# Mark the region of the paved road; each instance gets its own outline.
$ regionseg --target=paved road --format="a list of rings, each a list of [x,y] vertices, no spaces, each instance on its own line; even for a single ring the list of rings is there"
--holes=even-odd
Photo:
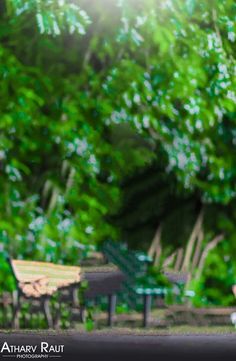
[[[55,335],[51,334],[41,334],[36,335],[21,333],[13,334],[0,334],[0,351],[5,341],[10,345],[38,345],[38,350],[40,350],[41,342],[46,342],[50,345],[64,345],[64,352],[54,352],[48,353],[48,357],[60,356],[59,360],[83,360],[81,361],[94,360],[98,361],[103,360],[115,361],[119,360],[123,361],[128,360],[147,360],[163,361],[168,360],[182,360],[186,361],[199,360],[199,361],[206,360],[236,360],[236,334],[222,335],[199,335],[177,336],[139,335],[124,335],[113,333],[109,334],[93,333],[75,333]],[[5,350],[4,355],[9,356],[3,358],[15,360],[20,357],[10,353]],[[33,355],[21,357],[27,359],[33,359]],[[0,360],[2,355],[0,353]]]

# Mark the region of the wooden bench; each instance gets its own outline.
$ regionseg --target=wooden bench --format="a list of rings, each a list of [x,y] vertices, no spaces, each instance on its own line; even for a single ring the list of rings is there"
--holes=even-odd
[[[57,322],[58,316],[55,322],[52,316],[49,303],[51,298],[57,291],[68,290],[72,293],[79,287],[82,277],[80,267],[59,265],[47,262],[41,262],[20,260],[8,259],[9,263],[16,282],[17,288],[14,298],[13,327],[18,329],[19,325],[19,313],[24,301],[29,300],[36,305],[33,301],[37,301],[38,307],[44,314],[49,328],[54,327]]]
[[[9,259],[9,263],[18,288],[14,297],[13,328],[19,328],[19,314],[23,304],[24,300],[30,300],[32,305],[37,301],[39,310],[43,312],[47,321],[48,327],[58,327],[61,314],[61,306],[64,302],[68,305],[72,323],[74,320],[74,313],[79,311],[79,318],[82,323],[85,319],[86,305],[79,302],[78,295],[78,290],[83,280],[87,281],[87,287],[84,293],[84,298],[85,302],[92,299],[96,299],[99,295],[108,297],[108,325],[112,327],[116,305],[116,294],[120,289],[124,277],[117,267],[111,264],[106,264],[106,260],[101,260],[100,257],[98,266],[92,266],[88,263],[81,267],[60,265],[47,262],[30,261]],[[56,315],[53,319],[50,307],[50,300],[56,292],[58,296]]]
[[[168,320],[173,319],[174,324],[188,324],[198,326],[221,325],[230,324],[230,315],[236,311],[235,307],[208,307],[196,308],[188,306],[180,305],[175,305],[173,306],[169,306],[166,312],[166,316]]]

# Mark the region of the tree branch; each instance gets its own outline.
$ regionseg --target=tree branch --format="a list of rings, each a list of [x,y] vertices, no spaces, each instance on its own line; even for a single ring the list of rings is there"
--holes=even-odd
[[[208,243],[204,250],[202,254],[199,262],[197,271],[196,278],[198,278],[200,277],[204,267],[205,261],[210,251],[214,249],[224,238],[224,234],[219,234],[221,235],[216,236],[212,241]]]
[[[198,237],[199,233],[201,230],[203,221],[203,217],[204,213],[203,209],[201,209],[195,224],[186,247],[186,250],[184,260],[182,266],[182,271],[187,271],[189,267],[190,262],[196,238]]]
[[[162,227],[161,223],[158,227],[153,239],[150,247],[148,251],[148,253],[149,257],[154,258],[155,253],[156,253],[155,260],[156,262],[157,258],[157,252],[159,258],[161,254],[161,237]]]

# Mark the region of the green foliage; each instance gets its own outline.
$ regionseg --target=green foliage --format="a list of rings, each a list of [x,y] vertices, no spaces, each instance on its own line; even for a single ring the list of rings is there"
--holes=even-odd
[[[142,134],[148,138],[152,137],[168,156],[167,172],[173,170],[186,189],[201,189],[202,200],[208,202],[217,202],[226,204],[235,197],[235,190],[232,183],[235,176],[234,163],[234,153],[229,152],[234,141],[235,85],[234,32],[233,26],[236,10],[233,2],[210,3],[205,1],[190,6],[188,1],[178,1],[165,3],[145,2],[139,1],[137,6],[131,10],[132,2],[126,2],[124,6],[131,18],[124,18],[123,55],[115,69],[111,70],[104,85],[108,94],[114,94],[114,98],[108,97],[116,110],[113,114],[114,121],[122,122],[125,113],[125,121],[129,121]],[[129,36],[138,30],[138,42]]]
[[[90,309],[88,309],[88,312],[85,323],[85,327],[86,331],[90,332],[94,330],[94,321],[92,315],[92,310]]]
[[[30,14],[34,13],[38,28],[41,34],[45,34],[60,35],[62,30],[68,29],[71,34],[76,32],[82,35],[86,34],[86,29],[87,25],[91,22],[88,16],[85,11],[81,9],[78,5],[72,2],[63,0],[56,1],[48,0],[11,0],[6,2],[7,15],[12,17],[12,21],[15,22],[17,21],[16,17],[22,17],[26,14]]]
[[[219,252],[215,252],[211,253],[207,259],[207,262],[205,267],[205,271],[199,280],[193,280],[189,287],[195,290],[195,295],[192,301],[195,306],[201,306],[203,305],[207,306],[211,305],[220,306],[220,305],[231,306],[235,304],[235,298],[232,292],[232,286],[235,282],[235,264],[232,256],[228,255],[224,255],[222,262],[222,248]]]
[[[164,289],[167,290],[172,288],[172,286],[170,282],[166,276],[162,273],[162,268],[160,264],[159,267],[153,267],[153,266],[148,268],[149,284],[158,285],[156,286]]]
[[[219,231],[228,234],[222,246],[222,257],[235,252],[235,180],[236,176],[235,133],[236,96],[235,91],[235,24],[236,8],[233,0],[213,1],[175,0],[171,1],[135,0],[58,1],[54,0],[6,0],[0,3],[0,131],[0,157],[1,179],[0,211],[1,253],[10,252],[13,256],[76,264],[86,253],[85,247],[100,244],[105,238],[116,239],[122,234],[134,246],[147,247],[158,224],[164,222],[164,247],[168,250],[180,245],[186,240],[201,204],[206,205],[206,240],[211,239]],[[223,262],[216,251],[208,259],[209,264],[222,264],[223,279],[229,279],[226,291],[234,280],[230,264]],[[218,268],[208,274],[208,266],[202,280],[211,290],[217,288],[226,293],[222,279],[217,285],[211,279],[217,279]],[[2,264],[1,283],[5,281],[6,266]],[[220,294],[207,294],[208,299],[220,299]]]

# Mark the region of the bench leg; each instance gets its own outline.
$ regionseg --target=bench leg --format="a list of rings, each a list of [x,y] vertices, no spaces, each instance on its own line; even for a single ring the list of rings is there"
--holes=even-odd
[[[71,306],[70,315],[70,327],[72,327],[72,329],[75,325],[76,317],[75,313],[78,313],[78,309],[79,311],[79,319],[81,322],[81,318],[79,305],[78,290],[78,286],[73,286],[70,291]]]
[[[54,327],[57,329],[59,329],[60,322],[61,312],[61,302],[60,297],[57,303],[55,309],[56,307],[56,313],[54,321]]]
[[[77,287],[73,287],[71,290],[71,295],[73,307],[75,308],[79,307],[78,291],[78,287],[76,286]]]
[[[12,327],[15,329],[19,329],[20,324],[19,323],[20,304],[21,300],[18,291],[14,291],[13,294],[13,300],[12,298],[13,304],[13,312]]]
[[[85,313],[86,309],[85,305],[80,305],[80,309],[79,314],[80,321],[81,323],[85,323],[86,319],[85,321],[85,315],[86,317]]]
[[[115,294],[111,294],[113,295],[109,295],[108,302],[108,326],[112,327],[113,326],[113,322],[116,306],[116,298],[117,298]]]
[[[12,325],[13,329],[19,329],[19,317],[20,309],[20,305],[18,302],[18,304],[14,306],[13,315],[13,320]]]
[[[46,320],[49,328],[53,328],[54,326],[53,320],[50,310],[49,299],[47,298],[43,300],[43,309]]]
[[[151,295],[144,295],[144,300],[143,317],[143,327],[148,327],[149,322],[149,318],[151,309]]]

